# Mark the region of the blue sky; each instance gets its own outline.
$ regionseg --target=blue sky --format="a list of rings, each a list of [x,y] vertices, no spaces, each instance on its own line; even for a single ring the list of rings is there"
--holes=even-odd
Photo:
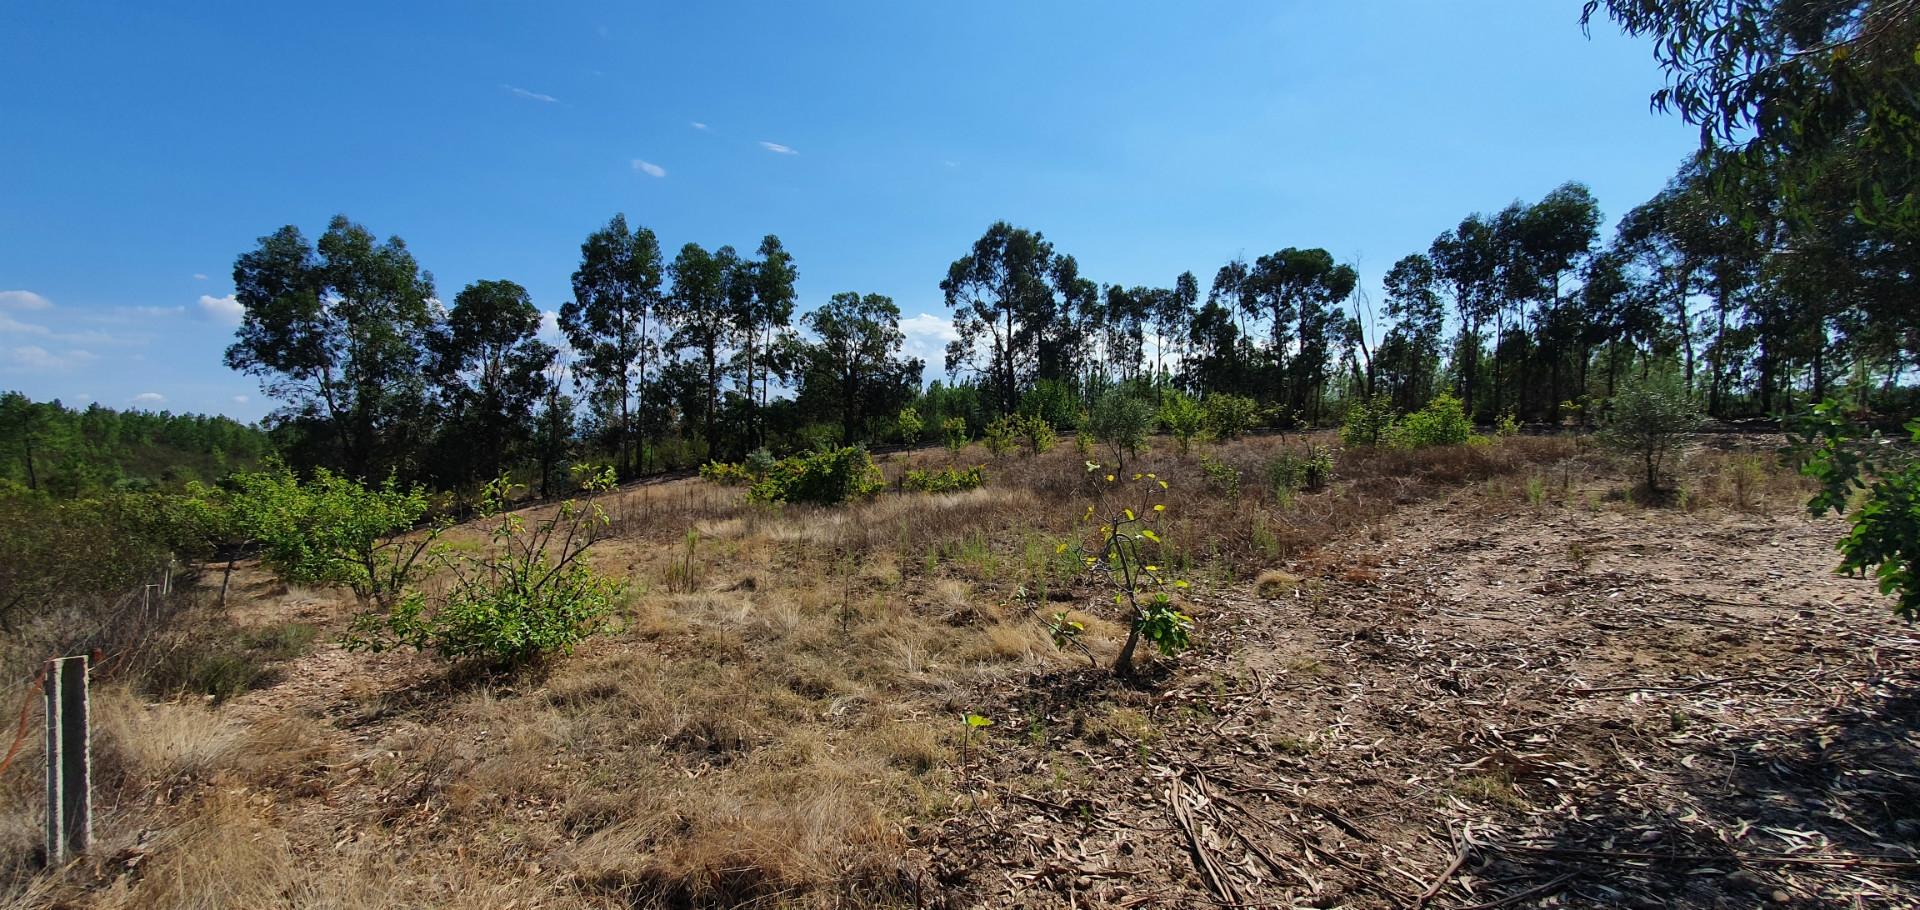
[[[1655,193],[1694,144],[1693,129],[1646,106],[1662,79],[1648,48],[1601,25],[1583,37],[1577,0],[1149,3],[319,3],[61,4],[24,0],[0,9],[0,388],[68,401],[263,416],[272,407],[253,380],[221,365],[233,324],[231,263],[259,237],[288,222],[315,236],[335,212],[406,240],[447,299],[476,278],[512,278],[549,311],[563,303],[582,237],[617,211],[656,230],[670,253],[687,241],[749,249],[776,232],[798,259],[803,308],[842,290],[890,294],[909,317],[910,347],[936,361],[948,320],[937,286],[947,267],[996,218],[1041,230],[1098,282],[1165,285],[1190,268],[1205,282],[1223,261],[1291,246],[1322,246],[1358,266],[1372,289],[1388,266],[1470,212],[1537,197],[1569,178],[1589,183],[1610,219]]]

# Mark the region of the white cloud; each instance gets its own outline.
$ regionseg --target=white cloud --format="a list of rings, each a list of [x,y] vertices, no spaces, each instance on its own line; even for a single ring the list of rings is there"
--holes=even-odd
[[[794,148],[778,143],[763,140],[759,142],[762,147],[771,152],[784,155],[796,155],[799,153]]]
[[[52,308],[51,302],[41,295],[30,291],[22,290],[0,291],[0,308],[19,310],[43,310]]]
[[[551,104],[560,102],[556,97],[549,95],[532,91],[503,83],[502,87],[515,97]]]
[[[131,400],[133,404],[144,406],[164,404],[167,400],[165,396],[156,392],[145,392],[134,396]]]
[[[115,308],[119,312],[132,315],[151,317],[163,317],[183,314],[186,307],[177,305],[172,307],[156,306],[146,306],[125,306]]]
[[[938,372],[943,368],[947,342],[958,339],[959,335],[948,318],[928,313],[921,313],[901,320],[899,326],[905,338],[902,346],[905,354],[924,360],[931,371]]]
[[[537,333],[537,338],[557,346],[564,346],[564,337],[559,325],[559,315],[557,311],[543,310],[540,315],[540,326]]]
[[[61,354],[55,354],[41,347],[28,345],[0,350],[0,369],[11,371],[38,372],[48,372],[63,371],[84,366],[98,359],[96,355],[84,350],[69,350]]]
[[[666,176],[666,170],[659,165],[640,159],[632,159],[631,166],[636,171],[657,178],[662,178]]]
[[[236,300],[235,295],[230,294],[219,298],[201,294],[198,304],[203,316],[217,322],[232,326],[239,326],[245,309]]]
[[[232,396],[232,401],[238,404],[247,404],[250,400],[250,395],[242,394]]]
[[[196,280],[203,281],[208,280],[208,276],[203,273],[193,273],[192,277]]]
[[[690,126],[694,129],[704,131],[710,129],[707,123],[695,121],[690,123]]]
[[[0,332],[12,332],[24,334],[45,335],[51,335],[51,330],[45,326],[20,321],[0,311]]]

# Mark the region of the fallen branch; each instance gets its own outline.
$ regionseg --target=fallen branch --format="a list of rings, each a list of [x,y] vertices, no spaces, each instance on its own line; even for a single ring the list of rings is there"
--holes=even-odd
[[[1415,910],[1425,907],[1446,885],[1458,872],[1468,859],[1471,851],[1471,846],[1468,838],[1457,836],[1449,827],[1449,838],[1456,846],[1456,855],[1450,864],[1441,874],[1414,902]]]

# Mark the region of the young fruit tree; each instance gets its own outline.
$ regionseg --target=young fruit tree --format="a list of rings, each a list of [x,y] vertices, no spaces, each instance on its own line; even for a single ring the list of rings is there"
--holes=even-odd
[[[1601,433],[1603,441],[1617,449],[1636,455],[1642,462],[1648,492],[1659,491],[1659,474],[1665,461],[1687,436],[1700,426],[1701,416],[1690,395],[1675,380],[1657,377],[1625,385],[1613,399],[1611,417]]]
[[[346,643],[352,649],[378,652],[401,646],[434,653],[445,660],[508,669],[569,653],[580,642],[600,629],[620,593],[621,585],[592,571],[584,559],[586,552],[606,536],[611,521],[595,499],[615,486],[613,468],[583,474],[584,499],[568,500],[542,517],[530,518],[507,510],[517,487],[504,477],[488,484],[482,495],[482,518],[491,522],[488,544],[475,554],[436,548],[432,559],[450,578],[450,588],[431,611],[425,595],[413,590],[388,609],[368,612],[356,619]]]
[[[1132,676],[1134,657],[1139,641],[1144,638],[1170,657],[1188,648],[1193,619],[1179,610],[1168,592],[1188,588],[1187,581],[1172,578],[1155,557],[1165,546],[1156,526],[1162,525],[1167,507],[1160,500],[1169,485],[1152,474],[1133,474],[1132,483],[1137,487],[1136,508],[1124,504],[1126,483],[1113,473],[1105,473],[1099,501],[1088,507],[1085,518],[1098,525],[1102,539],[1101,555],[1084,557],[1088,568],[1103,567],[1115,588],[1114,601],[1127,617],[1128,635],[1112,669],[1122,677]],[[1057,647],[1077,642],[1078,624],[1066,625],[1063,617],[1052,629]],[[1090,474],[1101,475],[1102,466],[1090,460],[1086,465]],[[1057,550],[1064,553],[1068,545],[1061,544]]]

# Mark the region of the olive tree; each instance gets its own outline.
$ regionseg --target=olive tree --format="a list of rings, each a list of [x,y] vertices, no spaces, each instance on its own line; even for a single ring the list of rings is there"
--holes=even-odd
[[[1647,489],[1651,492],[1659,491],[1659,474],[1664,462],[1689,434],[1698,428],[1702,418],[1695,403],[1683,387],[1671,378],[1657,376],[1627,384],[1613,397],[1611,416],[1602,432],[1602,439],[1614,448],[1636,455],[1643,464]]]

